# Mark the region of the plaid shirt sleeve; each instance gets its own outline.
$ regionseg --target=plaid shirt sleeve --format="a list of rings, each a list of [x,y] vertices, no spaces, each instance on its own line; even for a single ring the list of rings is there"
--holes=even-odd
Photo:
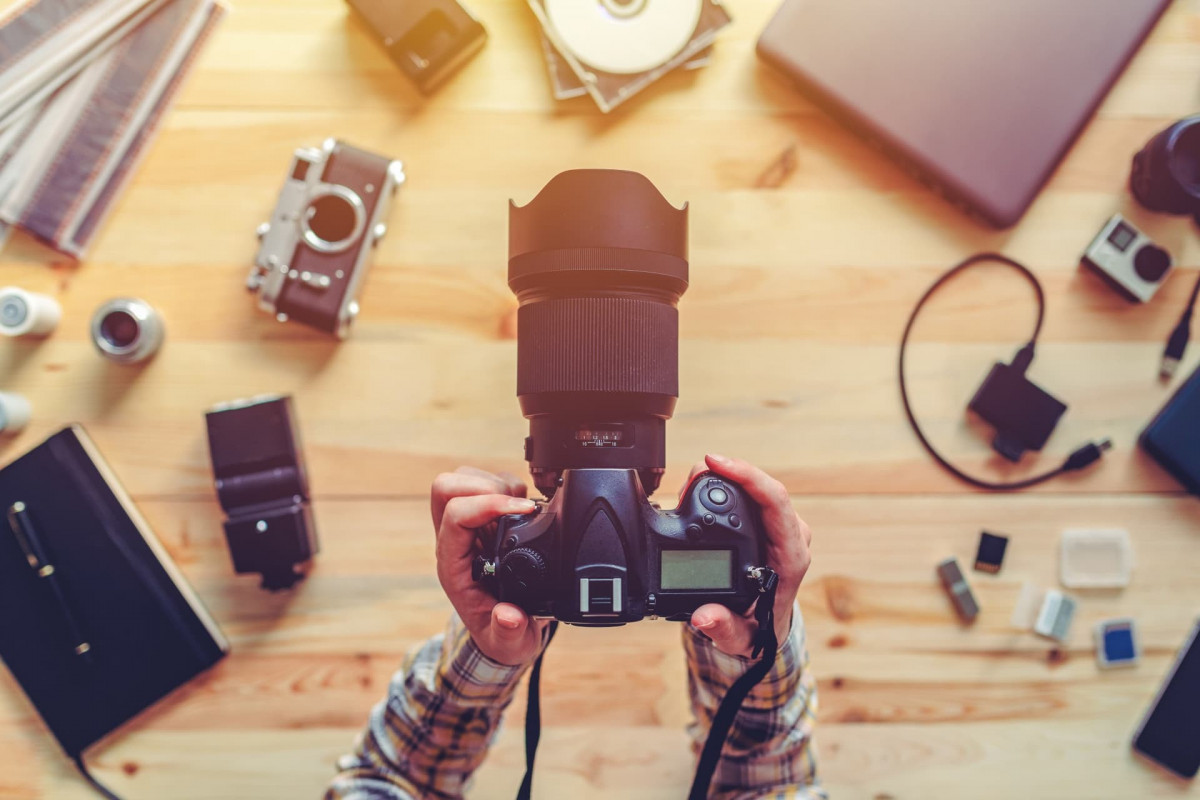
[[[492,661],[479,650],[455,614],[444,633],[435,636],[409,654],[401,670],[393,677],[387,698],[372,710],[367,730],[360,737],[353,754],[338,759],[339,772],[325,795],[325,800],[459,800],[475,770],[480,765],[498,729],[503,711],[510,702],[519,681],[527,666],[505,666]]]
[[[715,800],[827,800],[828,795],[817,782],[815,752],[811,741],[817,715],[817,692],[805,645],[803,623],[798,605],[794,608],[792,628],[788,638],[781,643],[773,667],[746,699],[733,724],[714,775],[710,797]],[[699,755],[717,709],[729,688],[754,662],[749,659],[723,653],[690,624],[685,624],[683,635],[689,670],[689,691],[695,720],[689,727],[695,753]]]

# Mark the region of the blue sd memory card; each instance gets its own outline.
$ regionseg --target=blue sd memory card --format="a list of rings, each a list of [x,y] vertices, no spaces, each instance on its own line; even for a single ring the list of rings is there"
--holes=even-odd
[[[1095,631],[1097,661],[1100,667],[1107,668],[1133,665],[1137,663],[1139,656],[1133,619],[1122,618],[1103,621],[1097,624]]]

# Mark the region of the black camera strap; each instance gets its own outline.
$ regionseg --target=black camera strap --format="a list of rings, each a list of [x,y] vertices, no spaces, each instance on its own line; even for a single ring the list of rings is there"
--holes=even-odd
[[[714,715],[708,736],[702,750],[695,776],[688,796],[689,800],[705,800],[728,734],[743,702],[753,688],[760,683],[770,670],[776,658],[779,644],[775,630],[774,610],[778,578],[777,574],[769,568],[761,568],[756,571],[761,593],[755,609],[755,618],[758,626],[753,639],[752,657],[760,657],[730,688]],[[526,752],[526,772],[516,800],[530,800],[534,765],[541,730],[540,717],[540,676],[545,649],[533,665],[529,681],[525,730]],[[548,637],[553,637],[558,622],[553,622]]]
[[[758,576],[761,594],[755,607],[755,616],[758,626],[753,639],[752,657],[762,656],[729,689],[714,715],[707,738],[700,756],[695,776],[688,796],[689,800],[705,800],[728,734],[743,702],[753,688],[761,682],[774,664],[779,645],[775,629],[774,610],[778,576],[772,569],[762,568]]]
[[[558,621],[552,621],[548,627],[546,644],[533,665],[529,680],[525,729],[526,771],[517,796],[518,800],[530,800],[535,757],[540,738],[540,678],[544,654],[557,631]]]

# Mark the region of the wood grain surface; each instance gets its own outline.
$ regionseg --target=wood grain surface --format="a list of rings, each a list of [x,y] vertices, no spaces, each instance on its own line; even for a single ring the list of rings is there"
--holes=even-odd
[[[526,428],[515,400],[515,303],[505,284],[507,200],[526,202],[558,171],[592,165],[640,170],[691,213],[691,287],[682,302],[681,397],[669,434],[666,500],[705,451],[744,456],[780,477],[816,533],[813,568],[800,594],[822,707],[818,741],[822,777],[836,799],[1175,797],[1198,793],[1137,762],[1127,745],[1200,607],[1200,505],[1136,449],[1137,434],[1173,389],[1156,381],[1159,354],[1200,265],[1200,247],[1188,221],[1141,212],[1125,192],[1130,157],[1153,133],[1200,106],[1200,1],[1176,0],[1025,219],[1009,232],[980,228],[822,115],[754,56],[753,45],[778,0],[728,0],[736,22],[721,35],[710,68],[669,77],[606,117],[587,98],[557,104],[550,96],[533,17],[519,0],[468,0],[491,34],[485,49],[432,98],[419,96],[336,0],[237,0],[86,262],[73,264],[20,237],[0,255],[0,280],[58,296],[65,318],[51,339],[0,341],[0,387],[29,396],[36,416],[27,432],[0,443],[5,463],[71,420],[84,423],[234,643],[227,661],[128,726],[92,756],[97,772],[127,798],[317,798],[408,647],[440,629],[449,608],[435,577],[427,489],[435,473],[466,463],[524,474],[520,447]],[[683,659],[676,625],[648,622],[613,630],[565,630],[547,660],[537,798],[681,798],[690,779]],[[373,265],[352,339],[340,344],[259,313],[242,285],[256,247],[254,229],[270,212],[292,150],[331,136],[404,159],[408,175]],[[931,305],[916,334],[910,373],[914,401],[933,438],[964,465],[1011,478],[1053,465],[1083,440],[1108,435],[1116,447],[1095,469],[1016,497],[974,494],[939,471],[921,450],[902,418],[895,377],[898,336],[913,302],[940,271],[972,251],[996,249],[1027,262],[1045,281],[1050,304],[1034,376],[1072,406],[1041,457],[1006,470],[962,411],[991,360],[1010,357],[1032,326],[1033,298],[1018,276],[987,268],[961,278]],[[302,421],[323,548],[311,577],[292,592],[270,596],[230,570],[208,465],[202,415],[211,403],[266,392],[292,392]],[[1064,647],[1008,627],[1021,582],[1055,585],[1061,529],[1127,527],[1137,550],[1133,585],[1124,591],[1081,594],[1078,619]],[[0,697],[0,798],[91,798],[6,672]],[[1080,253],[1104,220],[1118,209],[1171,250],[1183,268],[1148,306],[1130,306],[1077,266]],[[97,358],[85,333],[92,309],[114,295],[141,295],[164,314],[168,342],[144,368],[122,368]],[[969,574],[984,611],[971,629],[958,626],[933,567],[951,554],[969,568],[982,527],[1013,537],[1001,575]],[[473,800],[512,798],[523,770],[521,694],[470,795]],[[1135,669],[1102,673],[1094,662],[1091,625],[1118,614],[1137,618],[1145,658]],[[795,169],[781,180],[763,175],[786,153]],[[1182,374],[1200,361],[1194,345]]]

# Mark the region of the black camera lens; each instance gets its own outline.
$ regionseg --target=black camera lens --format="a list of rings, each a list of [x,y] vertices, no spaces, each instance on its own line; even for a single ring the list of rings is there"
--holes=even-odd
[[[129,348],[136,342],[139,335],[139,323],[131,314],[123,310],[116,310],[105,315],[100,324],[100,331],[105,340],[116,349],[123,350]]]
[[[665,421],[672,415],[678,394],[678,302],[688,285],[687,210],[672,207],[648,179],[637,173],[613,170],[574,170],[555,176],[526,207],[510,206],[508,284],[519,300],[517,392],[523,413],[531,421],[526,453],[537,488],[552,494],[561,470],[592,467],[638,469],[647,493],[656,489],[665,463]]]
[[[1171,266],[1170,256],[1166,251],[1156,245],[1145,245],[1134,255],[1134,270],[1142,280],[1152,283],[1160,281]]]
[[[1130,188],[1136,200],[1149,210],[1178,214],[1200,214],[1200,114],[1178,121],[1152,138],[1134,158],[1130,179]]]

